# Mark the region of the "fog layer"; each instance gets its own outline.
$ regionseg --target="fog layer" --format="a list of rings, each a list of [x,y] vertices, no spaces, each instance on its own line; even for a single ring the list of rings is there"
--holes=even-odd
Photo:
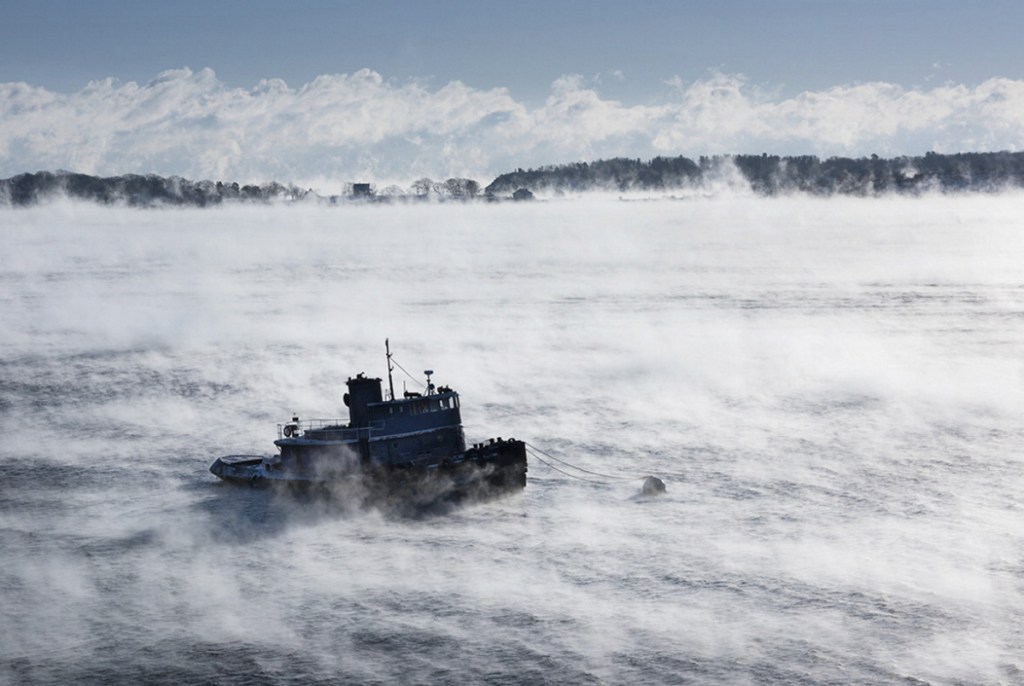
[[[136,211],[67,204],[0,213],[0,430],[0,684],[206,682],[587,683],[1015,682],[1024,677],[1021,428],[1024,374],[1024,196],[863,200],[573,201],[512,205]],[[468,441],[512,435],[577,465],[626,479],[572,479],[533,460],[523,494],[450,512],[418,516],[223,486],[206,469],[219,454],[271,452],[275,423],[285,418],[342,416],[343,381],[358,372],[383,376],[385,336],[403,367],[460,391]],[[655,500],[638,497],[642,476],[664,478],[669,492]]]

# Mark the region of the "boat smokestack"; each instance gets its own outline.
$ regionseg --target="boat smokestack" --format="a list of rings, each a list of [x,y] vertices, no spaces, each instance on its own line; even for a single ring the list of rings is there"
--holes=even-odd
[[[347,382],[348,390],[346,397],[346,403],[349,407],[350,425],[354,427],[367,426],[370,422],[369,404],[382,402],[381,387],[381,378],[367,378],[361,373],[354,378],[349,378]]]

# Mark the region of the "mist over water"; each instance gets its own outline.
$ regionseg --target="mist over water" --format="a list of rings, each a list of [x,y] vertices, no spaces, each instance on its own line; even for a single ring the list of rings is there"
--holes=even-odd
[[[570,201],[511,205],[137,211],[68,204],[0,213],[0,430],[0,684],[99,683],[1020,683],[1024,678],[1024,478],[1022,472],[1024,389],[1024,195],[875,200],[727,199],[679,202]],[[276,423],[296,412],[304,418],[343,416],[343,381],[358,372],[383,376],[385,336],[403,367],[460,391],[468,441],[514,436],[582,467],[630,480],[572,479],[533,460],[523,494],[455,510],[414,515],[221,485],[206,469],[217,455],[272,452]],[[653,500],[637,496],[646,474],[663,477],[669,492]]]

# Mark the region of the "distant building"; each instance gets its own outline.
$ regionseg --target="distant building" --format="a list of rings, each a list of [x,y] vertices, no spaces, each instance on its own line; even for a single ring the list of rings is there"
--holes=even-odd
[[[370,183],[353,183],[352,188],[351,196],[356,198],[373,197],[373,191]]]
[[[532,192],[525,188],[520,188],[514,192],[512,196],[513,200],[520,201],[524,201],[533,200],[534,196]]]

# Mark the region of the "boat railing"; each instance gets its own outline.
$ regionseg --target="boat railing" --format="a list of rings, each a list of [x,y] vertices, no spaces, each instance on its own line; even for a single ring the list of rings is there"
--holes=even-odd
[[[346,420],[342,419],[325,418],[286,422],[277,424],[278,439],[304,436],[308,432],[314,432],[320,440],[356,440],[373,436],[376,432],[384,428],[384,421],[373,421],[369,425],[360,427],[349,427]]]

